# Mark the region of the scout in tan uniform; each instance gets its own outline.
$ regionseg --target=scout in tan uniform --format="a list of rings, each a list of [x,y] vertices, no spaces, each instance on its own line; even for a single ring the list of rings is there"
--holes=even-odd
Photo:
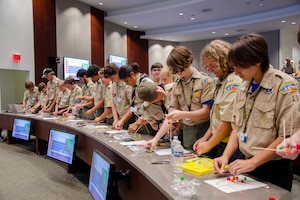
[[[244,81],[240,86],[237,91],[233,113],[232,132],[227,146],[222,156],[214,160],[215,171],[221,173],[232,154],[239,148],[248,159],[244,160],[238,159],[233,162],[229,165],[229,169],[230,173],[236,175],[247,172],[251,175],[272,183],[291,191],[292,181],[292,175],[291,164],[289,160],[279,159],[275,151],[259,150],[252,147],[271,148],[275,149],[278,144],[283,140],[284,126],[293,132],[299,127],[299,123],[295,123],[291,124],[291,116],[293,116],[293,122],[300,122],[300,112],[298,108],[300,97],[297,81],[290,76],[280,71],[275,69],[269,64],[268,49],[267,43],[263,37],[257,34],[249,34],[239,38],[232,46],[228,56],[234,67],[235,73],[241,77]],[[291,131],[287,131],[288,136]]]
[[[45,106],[48,99],[47,92],[47,85],[43,82],[42,82],[38,84],[38,90],[40,94],[39,98],[38,99],[38,103],[29,110],[32,113],[37,113]]]
[[[55,110],[53,113],[55,115],[60,115],[65,112],[68,108],[69,106],[69,102],[71,91],[65,86],[65,82],[62,80],[60,81],[59,82],[58,87],[60,92],[59,93],[56,101]]]
[[[140,117],[142,114],[142,110],[141,108],[143,101],[138,97],[137,92],[138,87],[142,85],[147,82],[153,82],[146,74],[142,74],[138,72],[139,66],[137,63],[133,63],[121,67],[118,74],[119,74],[119,78],[125,82],[127,84],[132,86],[133,88],[131,97],[130,110],[128,110],[126,114],[120,119],[116,125],[117,130],[118,129],[122,129],[124,125],[129,119],[135,115]],[[138,131],[141,133],[150,134],[148,127],[146,127],[150,125],[146,125]],[[136,119],[138,118],[137,116]]]
[[[48,100],[42,111],[45,112],[50,112],[54,110],[54,108],[58,94],[58,89],[57,87],[60,80],[55,76],[55,72],[50,68],[45,68],[43,71],[43,73],[42,78],[46,78],[48,80],[47,85],[47,90]]]
[[[98,117],[96,117],[94,121],[97,123],[98,122],[104,122],[108,124],[112,125],[113,121],[112,108],[113,104],[112,97],[112,83],[110,79],[106,78],[102,77],[104,78],[101,78],[103,85],[102,91],[102,95],[101,96],[103,97],[104,109],[103,113]]]
[[[155,83],[160,84],[161,82],[161,78],[160,73],[161,75],[161,70],[163,67],[161,63],[154,63],[151,67],[151,73],[152,79]]]
[[[90,118],[85,116],[84,113],[93,106],[93,101],[88,101],[85,99],[93,98],[93,95],[95,91],[95,85],[93,81],[89,78],[87,76],[87,70],[83,69],[79,69],[77,73],[77,77],[78,77],[81,83],[83,83],[82,90],[82,96],[78,96],[75,98],[81,102],[75,105],[75,109],[78,110],[79,114],[79,117],[81,117],[85,119],[90,119]]]
[[[208,156],[213,158],[218,157],[222,155],[228,141],[229,136],[232,130],[231,126],[232,118],[232,112],[237,89],[243,80],[234,74],[234,70],[233,66],[229,63],[228,58],[228,53],[231,47],[230,43],[220,40],[214,40],[205,46],[201,53],[200,58],[201,64],[204,68],[206,70],[214,74],[218,77],[214,94],[214,102],[211,113],[210,120],[210,128],[206,131],[205,135],[194,143],[193,148],[197,153],[198,156],[207,153]],[[238,158],[243,158],[243,155],[238,150],[235,155],[231,158],[230,162]]]
[[[113,99],[112,111],[114,120],[113,125],[112,123],[114,129],[116,128],[115,126],[119,120],[123,117],[130,108],[130,104],[132,92],[132,87],[119,79],[118,73],[119,71],[119,67],[112,63],[110,63],[104,67],[104,76],[105,78],[109,78],[113,83],[112,84],[112,101]],[[129,124],[133,123],[135,118],[133,117],[125,123],[123,127],[124,129],[128,129]]]
[[[38,106],[38,103],[40,94],[37,87],[30,81],[26,81],[25,84],[26,92],[25,90],[24,95],[22,105],[23,110],[22,110],[24,113],[31,110],[29,109]]]
[[[84,114],[87,116],[89,116],[93,118],[100,116],[103,112],[104,108],[104,98],[103,94],[105,89],[105,87],[102,81],[103,75],[103,69],[96,65],[91,65],[87,71],[87,76],[90,77],[95,84],[95,89],[93,94],[90,98],[85,100],[92,101],[93,101],[93,107],[92,107]]]
[[[172,90],[175,84],[176,78],[174,74],[172,74],[172,73],[168,67],[163,67],[161,71],[161,83],[164,87],[166,95],[165,96],[164,100],[166,108],[169,110],[170,108],[172,96]]]
[[[167,59],[167,64],[173,73],[176,73],[179,77],[173,89],[173,94],[172,103],[173,108],[169,113],[161,128],[153,139],[146,142],[146,148],[151,149],[156,146],[159,139],[169,131],[169,121],[183,120],[183,147],[191,149],[195,141],[204,135],[209,126],[209,115],[213,97],[214,86],[211,78],[200,72],[191,65],[194,57],[192,53],[184,46],[178,46],[172,50]]]
[[[145,125],[147,122],[150,126],[149,127],[149,131],[151,135],[155,135],[159,128],[161,126],[164,119],[164,115],[167,114],[167,110],[164,104],[165,91],[162,87],[157,85],[157,83],[146,82],[146,83],[137,88],[137,93],[140,99],[144,101],[142,105],[143,115],[135,122],[131,124],[130,125],[128,129],[129,132],[135,132],[139,127]]]
[[[70,112],[74,110],[77,102],[76,97],[78,96],[82,96],[82,90],[75,82],[74,78],[70,77],[67,77],[65,80],[65,84],[66,86],[70,91],[71,92],[69,102],[69,106],[67,110],[62,114],[66,116],[70,115]],[[74,112],[73,114],[75,114]]]

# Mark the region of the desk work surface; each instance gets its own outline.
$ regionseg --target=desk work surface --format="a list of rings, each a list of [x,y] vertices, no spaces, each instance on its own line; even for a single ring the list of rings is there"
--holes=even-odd
[[[160,156],[154,152],[150,153],[144,150],[140,144],[133,146],[128,146],[120,144],[123,140],[115,136],[119,134],[126,134],[126,131],[117,132],[110,134],[105,134],[105,132],[111,128],[105,124],[97,124],[81,119],[76,120],[76,119],[69,120],[66,118],[51,116],[46,117],[39,115],[28,114],[6,113],[1,112],[0,115],[0,120],[4,120],[4,122],[0,123],[0,129],[6,129],[11,130],[12,126],[10,118],[24,118],[31,119],[34,125],[36,123],[45,122],[53,124],[57,128],[66,129],[71,132],[82,135],[79,139],[86,137],[104,146],[121,158],[141,174],[168,199],[175,199],[179,200],[183,199],[187,199],[187,197],[183,197],[177,194],[171,187],[174,182],[174,177],[184,177],[185,180],[189,180],[196,179],[201,185],[197,187],[197,199],[216,199],[221,197],[222,199],[239,200],[242,198],[243,200],[262,199],[267,199],[272,196],[282,200],[291,200],[299,198],[292,193],[274,185],[266,182],[264,186],[259,188],[244,190],[239,190],[235,192],[228,193],[224,192],[205,182],[205,181],[219,179],[223,179],[231,174],[219,175],[211,173],[200,176],[185,172],[178,174],[173,174],[171,164],[168,162],[163,162],[171,160],[169,155],[162,155]],[[136,134],[133,138],[138,141],[148,140],[152,136]],[[170,143],[163,143],[158,149],[170,148]],[[33,132],[40,132],[43,130],[33,130]],[[144,194],[146,195],[151,197],[151,194]]]

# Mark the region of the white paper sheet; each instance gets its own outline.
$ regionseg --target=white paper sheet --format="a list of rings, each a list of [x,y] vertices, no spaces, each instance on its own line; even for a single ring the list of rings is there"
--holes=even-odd
[[[154,152],[160,156],[169,155],[171,155],[171,148],[166,148],[168,149],[156,149]],[[189,153],[191,152],[187,150],[184,150],[184,154]]]
[[[145,145],[146,141],[147,140],[139,140],[141,141],[137,141],[123,142],[119,143],[124,146],[128,146],[131,145],[129,146],[136,145]]]
[[[206,183],[213,186],[222,191],[226,193],[239,192],[245,190],[253,189],[263,187],[267,187],[267,184],[257,181],[251,178],[245,176],[243,175],[239,175],[237,180],[233,182],[230,182],[232,181],[225,179],[228,177],[218,178],[220,179],[207,180],[203,182],[207,182]],[[244,183],[240,181],[243,180],[244,180]],[[246,181],[244,178],[246,177]]]

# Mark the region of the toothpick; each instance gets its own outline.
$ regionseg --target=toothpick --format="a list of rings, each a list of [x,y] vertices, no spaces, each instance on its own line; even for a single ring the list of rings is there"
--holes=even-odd
[[[253,147],[255,146],[251,147],[252,149],[263,150],[276,151],[276,149],[269,148],[257,147]]]
[[[170,122],[169,127],[169,132],[170,142],[172,142],[172,122],[170,120],[168,123]]]
[[[290,144],[291,142],[291,138],[293,134],[293,128],[292,130],[293,124],[293,116],[291,116],[291,126],[290,135],[289,140],[290,138]]]

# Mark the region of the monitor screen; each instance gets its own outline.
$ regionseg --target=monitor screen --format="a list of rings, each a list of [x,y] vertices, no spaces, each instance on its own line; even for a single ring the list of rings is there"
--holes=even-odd
[[[72,58],[68,57],[64,57],[63,60],[63,67],[64,79],[68,77],[71,77],[75,79],[75,80],[79,80],[76,76],[78,70],[81,69],[86,69],[86,71],[89,67],[89,60],[85,59]]]
[[[100,152],[96,150],[94,150],[92,156],[92,161],[90,173],[89,184],[89,190],[94,199],[95,200],[110,200],[112,197],[112,190],[114,178],[115,170],[115,164]]]
[[[119,67],[120,67],[127,64],[127,59],[124,57],[114,55],[110,54],[109,57],[109,63],[113,63],[117,65]]]
[[[31,121],[23,119],[19,119],[15,118],[14,120],[12,132],[12,137],[24,140],[28,140],[30,139]]]
[[[76,138],[75,134],[68,133],[64,131],[57,130],[51,129],[49,135],[47,152],[47,156],[69,164],[72,164],[75,153]]]

